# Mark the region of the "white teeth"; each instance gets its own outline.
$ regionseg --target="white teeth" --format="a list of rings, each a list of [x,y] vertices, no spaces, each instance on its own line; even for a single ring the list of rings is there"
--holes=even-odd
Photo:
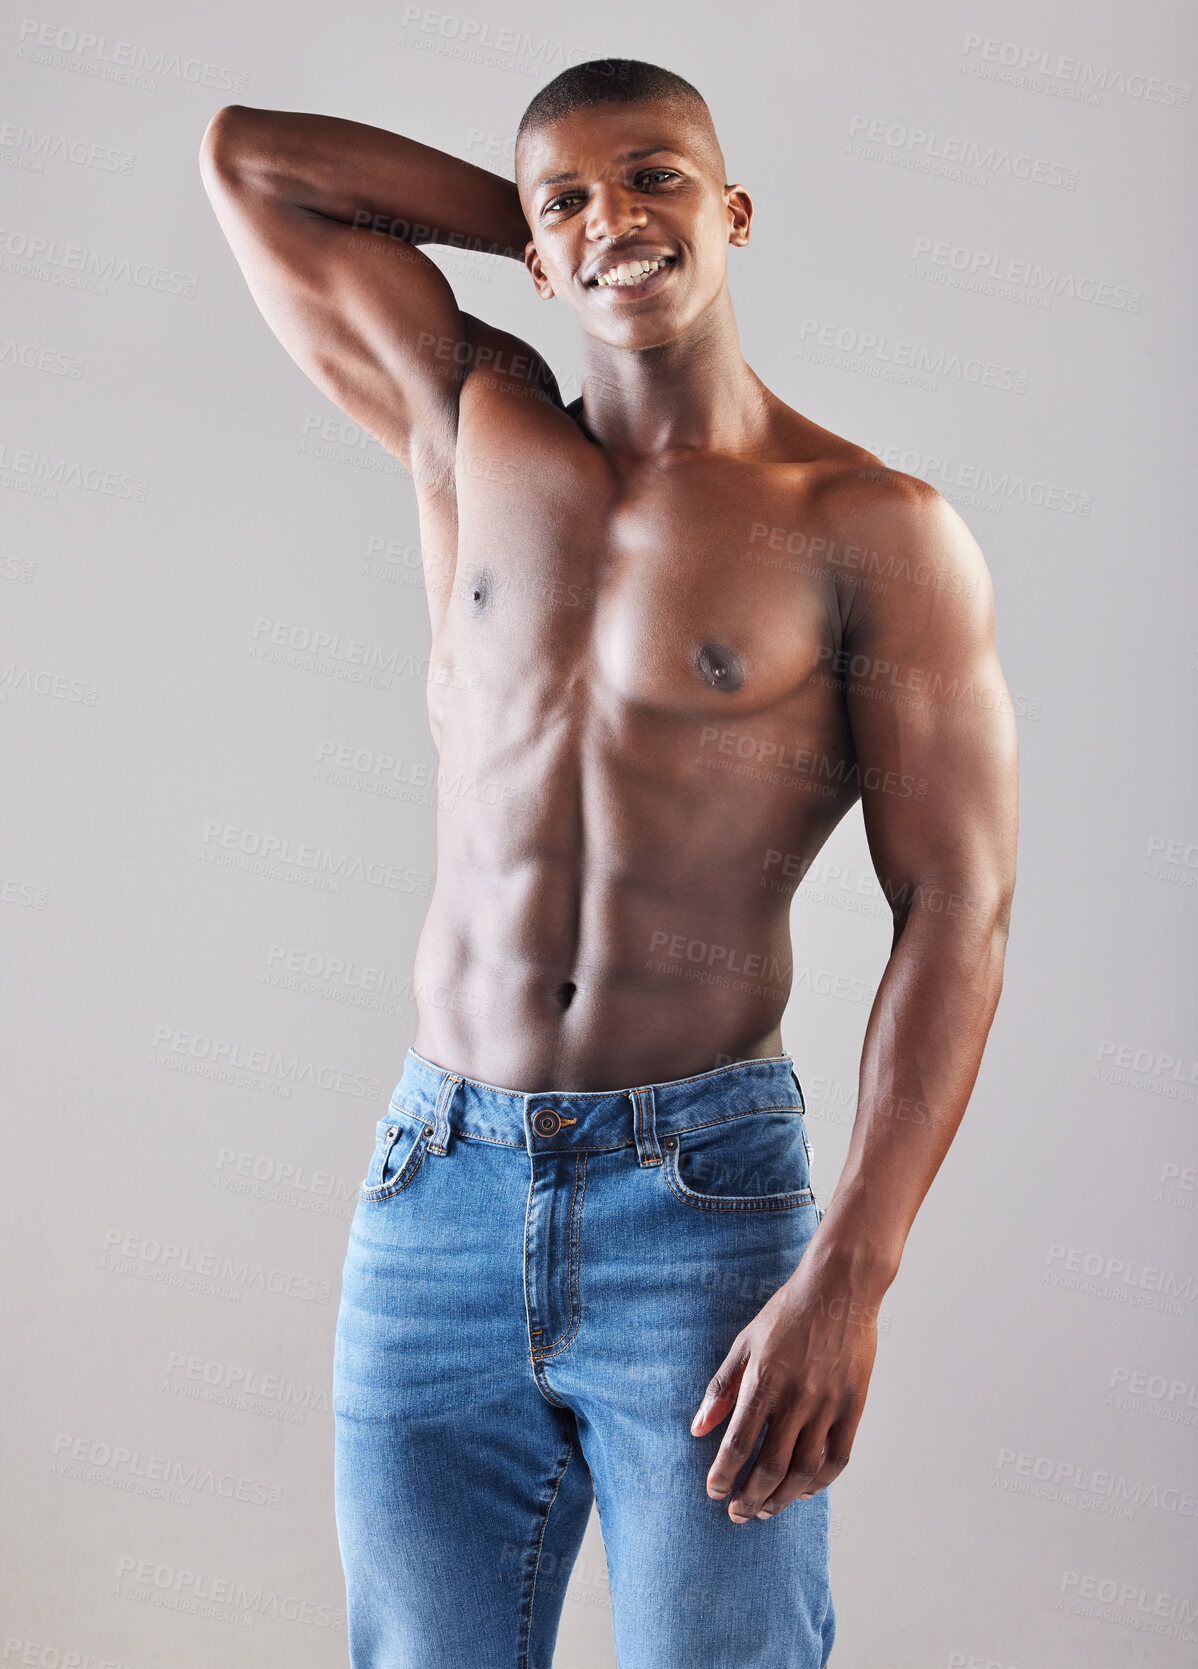
[[[598,284],[610,287],[615,286],[623,286],[638,283],[644,278],[664,266],[665,260],[654,260],[650,261],[636,260],[629,263],[621,263],[609,269],[596,280]]]

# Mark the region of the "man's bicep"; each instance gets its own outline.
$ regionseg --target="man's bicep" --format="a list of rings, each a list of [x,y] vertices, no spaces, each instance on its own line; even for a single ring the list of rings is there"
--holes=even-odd
[[[982,555],[956,512],[939,498],[906,508],[892,519],[886,585],[849,611],[842,662],[846,700],[856,753],[865,826],[875,869],[893,907],[901,911],[914,904],[950,912],[991,914],[1009,896],[1014,866],[1016,741],[1013,711],[993,640],[992,588]]]
[[[356,228],[278,198],[233,186],[210,188],[214,209],[258,307],[283,347],[317,386],[410,468],[413,451],[422,447],[451,453],[457,400],[462,378],[463,318],[448,281],[431,260],[412,245],[383,233]]]

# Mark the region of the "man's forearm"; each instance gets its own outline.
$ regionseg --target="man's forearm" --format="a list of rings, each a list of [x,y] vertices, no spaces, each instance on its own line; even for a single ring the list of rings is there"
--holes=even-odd
[[[214,115],[204,139],[204,150],[217,167],[235,170],[251,185],[283,195],[296,204],[345,223],[385,231],[408,242],[453,244],[522,259],[529,232],[514,184],[459,158],[387,130],[340,118],[229,105]]]
[[[862,1054],[858,1108],[844,1167],[803,1266],[808,1278],[826,1277],[866,1305],[876,1304],[895,1277],[910,1227],[962,1120],[975,1080],[1001,989],[1006,937],[1007,902],[998,895],[978,899],[942,889],[929,903],[910,912],[894,946],[871,1011]]]

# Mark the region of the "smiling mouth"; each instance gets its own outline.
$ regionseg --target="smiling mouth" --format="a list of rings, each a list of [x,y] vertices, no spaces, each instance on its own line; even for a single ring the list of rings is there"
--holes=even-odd
[[[671,255],[658,257],[651,260],[638,259],[613,265],[597,277],[588,281],[587,287],[631,293],[644,293],[652,282],[673,267],[677,258]]]

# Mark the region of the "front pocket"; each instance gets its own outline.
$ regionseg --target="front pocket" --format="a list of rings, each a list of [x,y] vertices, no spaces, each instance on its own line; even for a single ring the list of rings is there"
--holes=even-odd
[[[793,1108],[766,1109],[680,1133],[663,1141],[663,1169],[667,1184],[680,1202],[696,1208],[717,1211],[757,1211],[788,1210],[816,1203],[811,1183],[809,1151],[801,1113]]]
[[[402,1190],[411,1182],[424,1158],[433,1129],[432,1125],[405,1111],[399,1114],[393,1110],[379,1123],[375,1148],[367,1175],[359,1190],[359,1199],[374,1201],[385,1199]]]

